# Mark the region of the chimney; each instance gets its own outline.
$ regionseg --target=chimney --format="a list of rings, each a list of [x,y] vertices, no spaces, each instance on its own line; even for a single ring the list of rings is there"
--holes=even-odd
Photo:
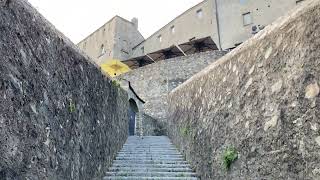
[[[134,18],[132,18],[131,22],[132,22],[135,28],[138,29],[138,20],[135,16]]]

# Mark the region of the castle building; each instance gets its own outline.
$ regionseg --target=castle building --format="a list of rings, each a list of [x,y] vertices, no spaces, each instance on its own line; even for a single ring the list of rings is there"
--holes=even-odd
[[[145,40],[138,30],[138,20],[134,18],[131,22],[119,16],[115,16],[101,27],[87,37],[85,39],[78,43],[78,47],[84,51],[88,55],[98,64],[100,65],[104,63],[109,60],[116,59],[123,60],[128,59],[132,56],[134,47],[138,44]]]
[[[157,31],[145,40],[138,30],[138,21],[135,17],[131,22],[116,16],[100,28],[79,43],[77,46],[95,60],[97,64],[102,64],[111,59],[118,59],[129,65],[140,67],[146,64],[152,63],[155,61],[190,54],[187,51],[194,49],[191,53],[196,53],[197,48],[199,51],[212,49],[227,50],[231,50],[248,39],[278,18],[285,14],[299,4],[302,0],[205,0],[186,11]]]

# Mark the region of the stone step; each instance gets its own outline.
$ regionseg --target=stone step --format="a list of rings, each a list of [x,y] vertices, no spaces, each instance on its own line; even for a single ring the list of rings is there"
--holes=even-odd
[[[174,147],[133,147],[131,148],[122,148],[122,151],[127,150],[136,150],[134,151],[141,150],[164,150],[162,151],[172,150],[176,151],[176,148]]]
[[[172,145],[170,146],[175,146],[171,143],[162,141],[160,142],[154,142],[150,143],[146,142],[136,142],[131,144],[127,144],[129,143],[123,145],[124,147],[127,146],[139,146],[137,145],[146,146],[148,145],[153,146],[159,146],[161,145],[168,146]]]
[[[176,151],[176,148],[123,148],[121,151],[121,152],[126,151],[135,151],[133,152],[140,151]]]
[[[119,152],[124,153],[132,153],[136,152],[136,153],[151,152],[155,152],[153,153],[162,152],[164,153],[169,152],[176,152],[176,150],[174,149],[165,149],[167,150],[159,149],[123,149],[123,150]]]
[[[137,177],[131,176],[129,177],[104,177],[103,180],[198,180],[198,178],[196,177]]]
[[[177,167],[167,168],[162,168],[144,167],[113,167],[108,170],[111,172],[125,171],[128,172],[192,172],[192,170],[191,169],[187,167],[181,168]]]
[[[124,144],[123,146],[129,146],[144,145],[152,145],[156,146],[163,145],[173,145],[171,142],[167,141],[155,141],[151,142],[137,141],[138,142],[128,143]]]
[[[136,151],[132,150],[134,151],[122,151],[117,154],[120,155],[142,155],[140,156],[149,155],[182,155],[180,154],[179,154],[175,151],[171,150],[172,151],[156,151],[150,150],[152,151],[147,150],[143,151]]]
[[[160,142],[166,142],[170,143],[172,142],[168,139],[162,138],[157,139],[155,138],[151,138],[147,139],[145,138],[143,139],[127,139],[129,140],[125,143],[127,144],[131,144],[135,142],[145,142],[149,143]]]
[[[114,163],[117,164],[127,164],[125,163],[130,164],[187,164],[187,162],[183,160],[179,161],[173,160],[175,161],[163,160],[114,160]]]
[[[120,154],[147,154],[145,153],[152,154],[164,154],[162,155],[169,154],[176,154],[176,152],[174,151],[125,151],[117,153]]]
[[[147,147],[141,146],[127,146],[122,148],[123,149],[164,149],[162,150],[169,149],[176,149],[176,147],[174,146],[161,146],[163,147],[159,146],[145,146]]]
[[[192,172],[134,172],[120,171],[118,172],[107,172],[106,175],[109,176],[126,177],[130,176],[147,177],[196,177],[196,174]]]
[[[172,143],[163,141],[154,142],[150,143],[141,141],[139,142],[129,143],[122,145],[125,146],[134,146],[141,145],[145,146],[147,145],[156,146],[165,145],[165,146],[169,145],[173,145]]]
[[[130,153],[130,152],[133,153],[148,152],[155,152],[153,153],[161,152],[165,153],[166,152],[176,152],[174,153],[178,152],[174,149],[124,149],[119,152],[121,153],[127,152]]]
[[[162,142],[173,143],[168,139],[129,139],[131,140],[127,139],[129,140],[125,143],[128,144],[132,144],[136,142],[142,142],[149,143]]]
[[[118,153],[119,158],[120,157],[124,157],[131,156],[141,157],[146,156],[144,157],[155,156],[168,156],[181,157],[185,157],[180,154],[176,153],[160,153],[154,154],[149,152],[145,152],[143,153]]]
[[[146,154],[118,154],[118,157],[173,157],[177,158],[178,157],[183,158],[183,156],[179,154],[154,154],[150,153],[148,154],[144,153]]]
[[[164,150],[168,148],[172,149],[176,149],[176,147],[174,146],[162,146],[164,147],[156,146],[149,146],[145,147],[141,146],[128,146],[126,147],[121,148],[124,149],[151,149],[149,148],[156,149],[163,149]]]
[[[119,153],[137,153],[135,154],[142,153],[148,153],[152,152],[157,153],[179,153],[174,149],[169,149],[171,150],[165,149],[149,149],[133,150],[127,150],[121,149],[123,150],[119,151]]]
[[[124,168],[129,167],[133,167],[133,168],[135,167],[140,168],[144,167],[145,168],[190,168],[190,165],[188,164],[113,164],[112,168],[117,168],[122,167]]]
[[[119,152],[141,152],[150,151],[165,152],[177,152],[175,148],[161,149],[163,148],[149,148],[151,149],[147,148],[139,148],[141,149],[137,148],[136,149],[134,148],[131,149],[127,148],[129,149],[125,148],[127,149],[123,149]]]
[[[140,141],[130,142],[131,143],[127,142],[122,146],[133,145],[138,145],[136,144],[145,145],[149,145],[147,144],[152,145],[172,145],[174,144],[169,141],[160,140],[162,141],[155,141],[155,140],[148,142],[149,141],[138,140]]]
[[[155,157],[155,158],[159,157],[174,158],[183,158],[183,156],[179,154],[155,154],[157,155],[149,154],[118,154],[117,158],[118,157],[125,158],[131,157],[140,158],[151,158]]]
[[[142,137],[129,137],[126,143],[118,154],[113,163],[112,167],[110,167],[103,180],[115,179],[132,180],[147,180],[145,179],[153,180],[197,180],[196,173],[194,173],[188,163],[181,154],[177,151],[176,147],[172,144],[168,138],[163,136],[159,137],[148,137],[140,138]]]
[[[154,140],[148,141],[140,140],[136,140],[138,141],[126,142],[124,145],[124,146],[129,145],[144,144],[144,145],[148,144],[152,144],[156,145],[161,144],[167,145],[170,144],[174,144],[172,143],[168,140]]]
[[[146,142],[136,142],[131,144],[127,144],[129,143],[123,145],[123,147],[130,146],[149,146],[147,145],[154,146],[162,146],[160,145],[167,146],[176,146],[173,144],[168,142],[164,142],[163,141],[159,142],[150,143]]]
[[[154,148],[155,147],[145,148],[138,147],[136,148],[123,148],[122,151],[129,150],[136,150],[134,151],[141,150],[165,150],[163,151],[171,150],[175,151],[177,149],[174,147],[168,147]]]
[[[150,160],[157,161],[184,161],[184,159],[183,158],[179,158],[178,156],[178,158],[162,157],[149,157],[151,158],[146,157],[142,158],[144,157],[116,157],[116,160],[123,160],[128,161],[126,160],[138,161],[136,160],[142,161],[146,161]]]

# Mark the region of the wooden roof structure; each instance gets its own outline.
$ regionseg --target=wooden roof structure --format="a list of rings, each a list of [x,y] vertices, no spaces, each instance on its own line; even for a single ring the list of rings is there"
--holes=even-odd
[[[126,64],[132,69],[136,69],[143,66],[154,63],[158,61],[177,57],[203,52],[217,50],[219,50],[216,44],[212,39],[210,36],[207,37],[199,39],[191,40],[188,42],[182,44],[176,45],[172,45],[171,47],[159,50],[160,51],[153,52],[146,55],[133,58],[123,61],[122,62]]]

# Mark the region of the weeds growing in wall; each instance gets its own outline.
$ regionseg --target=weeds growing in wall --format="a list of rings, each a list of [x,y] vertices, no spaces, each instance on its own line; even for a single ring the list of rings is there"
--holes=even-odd
[[[116,81],[118,80],[113,80],[112,82],[112,86],[116,88],[120,88],[120,82]]]
[[[186,137],[191,134],[191,130],[189,126],[187,126],[180,129],[180,134],[185,137]]]
[[[227,148],[223,154],[223,164],[225,169],[228,170],[229,170],[232,163],[238,159],[238,154],[235,148]]]
[[[71,113],[75,112],[76,108],[76,107],[75,103],[71,100],[69,102],[69,107],[68,108],[70,113]]]

